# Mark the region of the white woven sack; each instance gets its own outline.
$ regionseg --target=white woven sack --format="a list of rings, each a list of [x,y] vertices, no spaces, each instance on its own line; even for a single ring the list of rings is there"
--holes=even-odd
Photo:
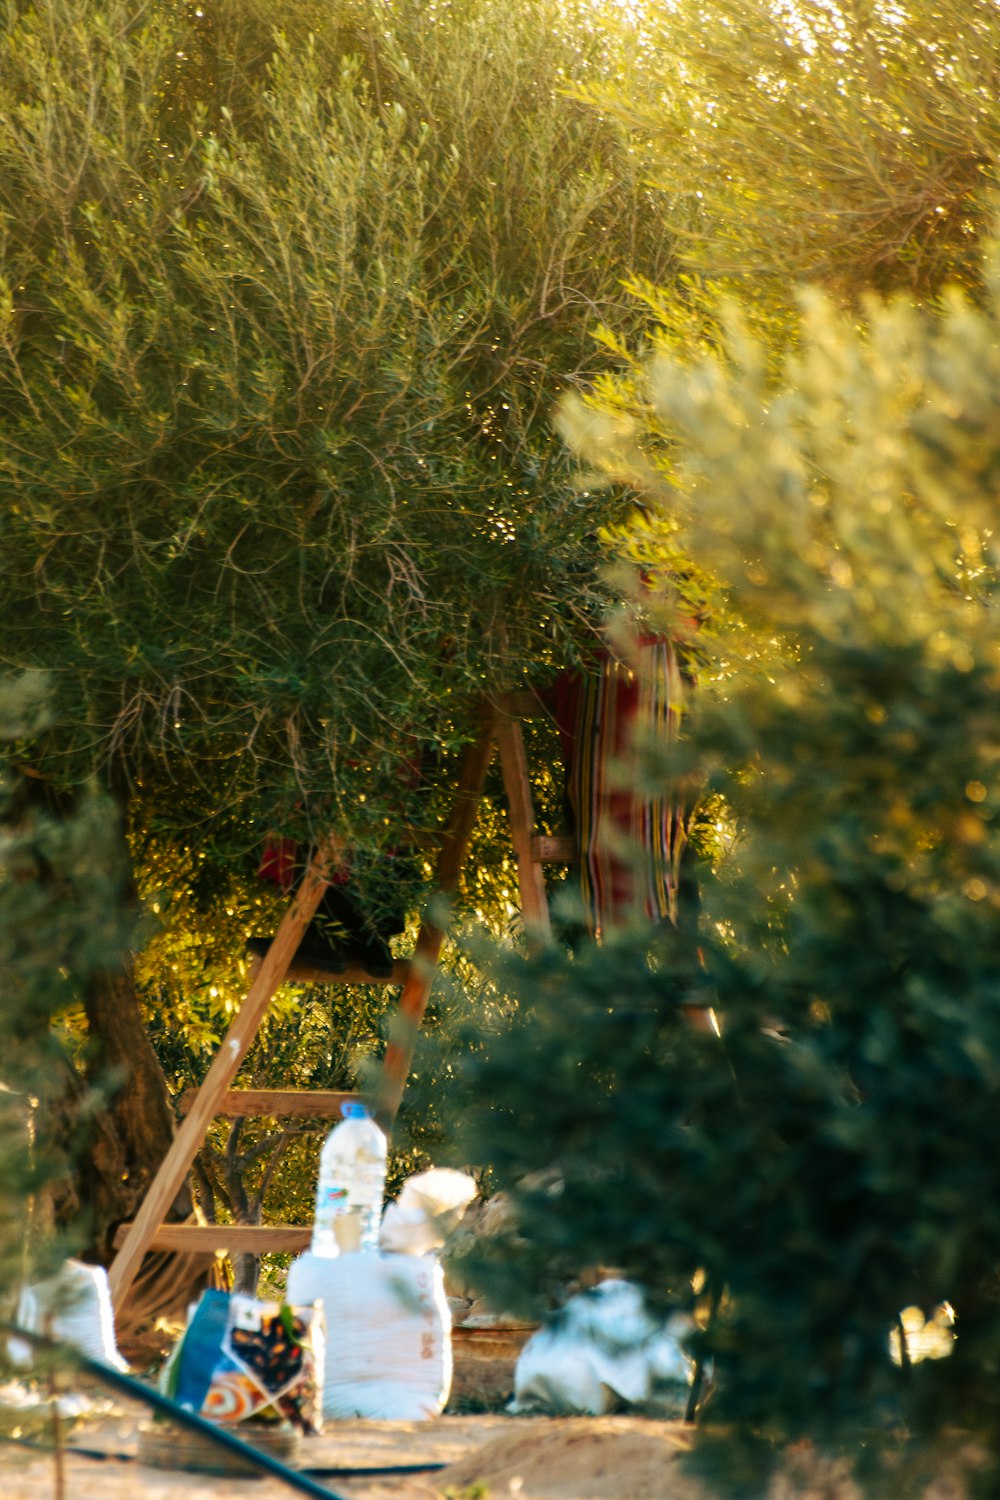
[[[431,1257],[360,1252],[329,1258],[306,1253],[291,1263],[285,1292],[290,1303],[323,1301],[327,1330],[322,1414],[329,1419],[359,1417],[374,1420],[424,1420],[439,1415],[448,1399],[452,1376],[451,1324],[441,1268]]]
[[[106,1270],[71,1259],[64,1262],[53,1277],[22,1290],[16,1314],[17,1324],[28,1332],[43,1334],[73,1346],[86,1355],[119,1371],[129,1368],[118,1351],[115,1338],[114,1317]],[[7,1351],[15,1364],[28,1367],[33,1361],[33,1350],[22,1340],[10,1338]]]

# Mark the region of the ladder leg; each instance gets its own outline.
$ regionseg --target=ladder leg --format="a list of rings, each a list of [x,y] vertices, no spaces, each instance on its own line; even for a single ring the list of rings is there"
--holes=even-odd
[[[445,934],[434,922],[425,917],[419,932],[408,977],[401,993],[390,1039],[385,1052],[377,1093],[376,1117],[384,1130],[390,1132],[402,1097],[418,1031],[422,1021]],[[436,874],[435,891],[447,898],[455,892],[469,846],[492,753],[496,724],[492,709],[483,708],[476,736],[466,751],[457,795],[443,836]]]
[[[547,940],[551,935],[551,924],[541,863],[534,857],[532,848],[535,820],[523,735],[520,724],[512,718],[501,714],[497,721],[497,734],[504,785],[507,798],[512,839],[516,856],[522,912],[526,928],[530,936]]]
[[[315,854],[242,1004],[200,1088],[194,1104],[181,1125],[108,1272],[112,1299],[120,1307],[141,1265],[144,1254],[169,1209],[191,1165],[257,1031],[273,995],[281,983],[325,889],[327,872],[343,855],[338,841],[329,838]]]

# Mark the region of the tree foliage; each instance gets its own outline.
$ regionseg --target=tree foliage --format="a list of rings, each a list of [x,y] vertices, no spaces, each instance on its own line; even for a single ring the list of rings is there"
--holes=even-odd
[[[566,97],[570,80],[609,77],[608,42],[594,13],[539,0],[513,10],[493,4],[286,4],[270,24],[256,7],[161,5],[137,18],[118,0],[12,6],[4,36],[0,120],[4,358],[0,383],[6,596],[3,659],[54,668],[54,734],[37,752],[47,771],[70,783],[112,759],[152,776],[179,766],[206,781],[205,798],[294,820],[353,824],[357,837],[380,842],[386,806],[369,792],[394,777],[419,746],[460,741],[466,700],[570,656],[600,593],[591,565],[594,524],[622,502],[582,496],[547,424],[554,395],[596,371],[595,316],[635,329],[638,316],[620,287],[627,273],[668,276],[671,252],[659,197],[645,182],[643,157],[618,124]]]
[[[922,302],[932,301],[947,283],[959,283],[975,295],[980,287],[981,248],[995,205],[1000,129],[997,99],[1000,24],[992,0],[907,0],[901,4],[872,0],[672,0],[645,8],[643,36],[663,80],[657,99],[643,103],[625,85],[588,87],[583,92],[655,142],[654,179],[667,198],[681,273],[669,286],[635,285],[671,338],[684,345],[717,336],[719,296],[744,298],[748,317],[779,347],[794,330],[794,287],[814,280],[856,308],[865,291],[904,292]]]
[[[689,107],[687,181],[693,180],[698,155],[712,142],[727,166],[701,199],[707,209],[701,243],[715,261],[739,276],[818,280],[852,297],[860,285],[932,296],[947,281],[978,285],[980,246],[995,188],[1000,126],[996,103],[1000,34],[995,6],[975,0],[960,10],[929,0],[899,6],[868,0],[779,5],[756,2],[712,5],[683,62]]]
[[[0,554],[4,595],[0,663],[51,672],[51,718],[23,753],[34,771],[64,790],[96,773],[129,808],[139,887],[175,931],[157,940],[138,970],[143,1003],[172,1081],[196,1079],[238,993],[239,957],[218,961],[223,940],[237,953],[260,905],[249,893],[250,853],[273,823],[304,836],[332,826],[352,840],[354,874],[375,901],[392,865],[378,856],[403,825],[436,826],[476,698],[571,658],[605,592],[593,569],[593,527],[623,502],[583,496],[547,420],[556,394],[589,378],[605,358],[590,335],[596,313],[624,332],[641,321],[621,282],[631,272],[669,278],[672,243],[642,155],[620,124],[569,97],[570,83],[614,76],[611,33],[593,6],[357,0],[159,4],[139,10],[121,0],[9,0],[0,31]],[[115,1153],[106,1181],[129,1187],[104,1228],[131,1214],[170,1119],[139,1129],[149,1106],[133,1072],[118,1110],[124,1132],[144,1134],[141,1152]],[[104,1012],[87,1017],[110,1061],[129,1067],[135,1049]],[[138,1021],[135,1000],[118,987],[110,1013]]]

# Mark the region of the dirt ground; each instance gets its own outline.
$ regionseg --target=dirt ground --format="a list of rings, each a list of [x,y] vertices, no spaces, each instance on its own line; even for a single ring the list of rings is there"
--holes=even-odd
[[[677,1457],[687,1447],[689,1436],[679,1424],[652,1422],[627,1417],[558,1419],[488,1415],[446,1416],[429,1423],[337,1422],[303,1445],[302,1467],[311,1470],[360,1468],[373,1469],[397,1465],[447,1465],[444,1469],[409,1475],[316,1475],[317,1481],[345,1500],[439,1500],[449,1492],[458,1500],[508,1500],[698,1500],[699,1493],[677,1471]],[[137,1415],[122,1410],[110,1417],[76,1426],[71,1443],[109,1454],[103,1461],[71,1454],[66,1457],[65,1492],[69,1500],[194,1500],[286,1500],[296,1492],[276,1479],[226,1478],[150,1468],[136,1463]],[[52,1457],[5,1443],[0,1453],[4,1500],[47,1500],[55,1495]]]
[[[499,1415],[445,1416],[427,1423],[336,1422],[303,1444],[301,1467],[310,1470],[380,1469],[391,1466],[442,1465],[446,1467],[411,1474],[316,1474],[314,1478],[343,1500],[574,1500],[714,1500],[710,1492],[681,1472],[678,1460],[690,1443],[690,1430],[679,1423],[623,1416],[558,1419]],[[69,1454],[65,1461],[65,1500],[260,1500],[286,1500],[296,1492],[276,1479],[223,1478],[147,1467],[136,1462],[138,1424],[146,1416],[123,1406],[74,1427],[70,1442],[108,1455],[103,1459]],[[817,1464],[808,1453],[797,1452],[760,1500],[860,1500],[859,1491],[836,1465]],[[48,1455],[6,1442],[0,1445],[1,1500],[56,1500],[53,1459]],[[963,1500],[964,1487],[946,1463],[931,1482],[902,1480],[898,1500]]]
[[[515,1357],[527,1331],[480,1331],[456,1341],[455,1378],[449,1410],[435,1421],[415,1422],[328,1421],[323,1434],[302,1441],[299,1467],[341,1500],[716,1500],[712,1493],[683,1472],[679,1461],[692,1442],[692,1429],[680,1422],[625,1416],[561,1419],[505,1415],[502,1409],[512,1389]],[[67,1427],[67,1442],[92,1454],[66,1454],[62,1500],[246,1500],[287,1500],[298,1492],[274,1478],[228,1478],[148,1466],[138,1461],[140,1427],[148,1424],[149,1412],[137,1403],[113,1399],[97,1386],[80,1391],[92,1404],[88,1415]],[[51,1444],[49,1418],[37,1408],[21,1417],[6,1404],[16,1386],[0,1388],[4,1408],[0,1433],[21,1438],[19,1443],[0,1439],[0,1500],[59,1500],[52,1456],[23,1442]],[[790,1453],[782,1471],[758,1500],[863,1500],[858,1489],[836,1464],[818,1462],[807,1449]],[[957,1447],[931,1468],[934,1478],[901,1475],[897,1500],[964,1500],[966,1492],[959,1473],[964,1453]],[[371,1472],[406,1467],[407,1473]]]

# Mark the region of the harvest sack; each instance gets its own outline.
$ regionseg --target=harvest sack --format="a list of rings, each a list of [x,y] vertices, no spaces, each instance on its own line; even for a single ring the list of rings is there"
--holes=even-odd
[[[327,1331],[322,1407],[324,1417],[419,1421],[439,1415],[449,1396],[452,1374],[451,1323],[441,1268],[432,1257],[361,1252],[323,1258],[307,1252],[293,1262],[288,1273],[287,1296],[293,1303],[323,1301]]]
[[[113,1311],[106,1270],[69,1258],[53,1277],[22,1290],[16,1313],[16,1323],[28,1332],[49,1336],[74,1347],[84,1354],[123,1373],[128,1368],[116,1345]],[[25,1366],[32,1364],[33,1352],[25,1342],[12,1337],[8,1342],[8,1354],[15,1364]]]
[[[467,1174],[446,1168],[433,1168],[406,1179],[397,1199],[387,1204],[382,1216],[378,1247],[384,1252],[422,1256],[442,1248],[460,1221],[477,1191],[475,1180]]]

